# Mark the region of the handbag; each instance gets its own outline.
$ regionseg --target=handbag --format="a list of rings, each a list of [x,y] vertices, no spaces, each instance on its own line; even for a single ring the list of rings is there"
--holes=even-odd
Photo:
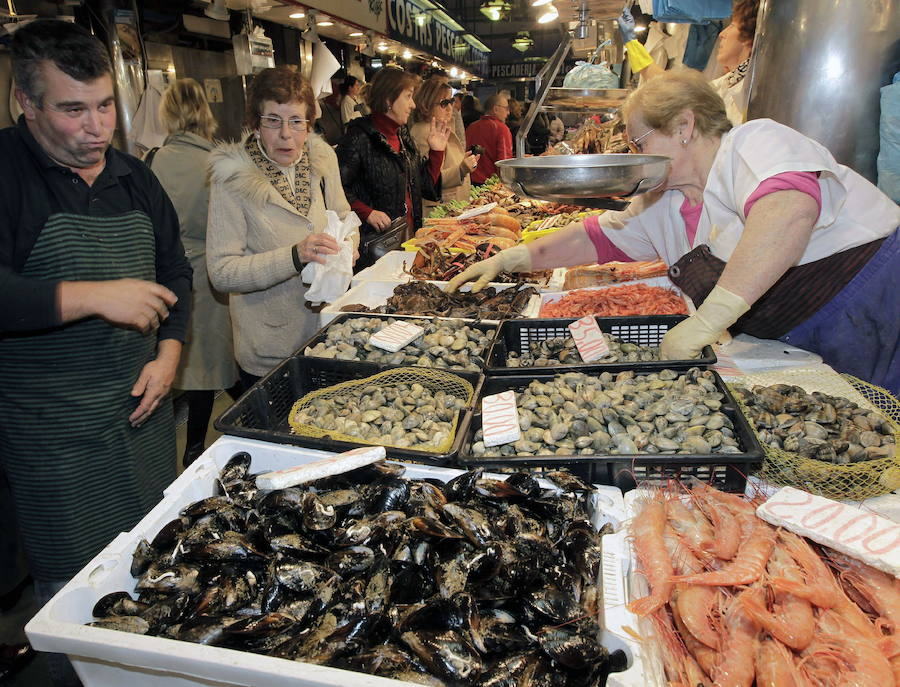
[[[388,252],[402,249],[402,243],[406,240],[407,226],[406,217],[402,216],[392,220],[390,225],[385,231],[381,232],[371,230],[362,232],[359,247],[360,258],[357,262],[356,268],[358,269],[362,266],[367,266],[372,264]]]

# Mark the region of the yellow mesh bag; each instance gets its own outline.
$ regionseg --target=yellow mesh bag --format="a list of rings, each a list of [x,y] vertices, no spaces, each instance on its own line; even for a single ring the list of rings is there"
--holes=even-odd
[[[765,452],[765,458],[759,476],[768,482],[802,488],[811,493],[834,499],[845,500],[862,500],[886,494],[900,488],[900,456],[896,451],[896,447],[900,440],[900,402],[886,390],[849,375],[842,375],[843,379],[868,402],[859,405],[874,407],[892,425],[895,444],[895,454],[891,457],[842,465],[829,463],[773,447],[761,441]],[[734,395],[753,430],[757,432],[747,407],[739,397]],[[850,396],[829,389],[827,393],[838,396]],[[804,386],[798,379],[785,382]],[[755,384],[741,383],[749,389]]]
[[[376,386],[382,389],[410,386],[418,383],[434,396],[437,392],[442,391],[449,395],[463,400],[466,406],[471,405],[474,395],[474,389],[471,383],[461,377],[445,371],[426,368],[395,368],[366,378],[344,382],[308,393],[294,403],[288,416],[288,421],[294,434],[318,438],[328,436],[333,440],[398,448],[411,448],[398,446],[378,440],[369,440],[330,429],[324,429],[312,424],[301,423],[296,418],[300,412],[313,406],[316,401],[358,396],[367,386]],[[456,434],[459,413],[454,413],[449,437],[442,442],[425,447],[421,446],[413,446],[414,450],[432,453],[445,453],[451,450]]]

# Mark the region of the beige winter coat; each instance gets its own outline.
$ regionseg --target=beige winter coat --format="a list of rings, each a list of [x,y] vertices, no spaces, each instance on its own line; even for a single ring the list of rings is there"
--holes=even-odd
[[[471,187],[470,172],[462,165],[465,155],[464,147],[455,134],[451,132],[441,168],[442,202],[446,203],[451,200],[457,200],[468,201]],[[430,121],[414,123],[410,128],[410,133],[420,153],[424,156],[428,156],[430,148],[427,140],[430,129]],[[423,204],[427,206],[438,204],[424,199]]]
[[[240,143],[221,145],[210,154],[211,187],[207,239],[207,262],[211,281],[216,288],[229,293],[236,357],[241,368],[251,374],[261,376],[292,354],[317,331],[318,316],[305,305],[307,288],[302,282],[293,262],[292,247],[312,234],[322,232],[326,225],[325,209],[331,209],[343,218],[351,211],[342,187],[336,155],[331,147],[318,135],[309,134],[312,201],[307,217],[302,215],[278,193],[253,162]]]

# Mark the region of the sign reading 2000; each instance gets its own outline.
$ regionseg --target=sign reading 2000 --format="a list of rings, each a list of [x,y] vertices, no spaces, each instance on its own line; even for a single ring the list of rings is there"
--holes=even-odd
[[[430,12],[426,12],[412,0],[388,0],[388,30],[391,38],[405,44],[417,47],[433,55],[439,56],[451,62],[465,66],[468,70],[480,75],[486,75],[488,58],[487,54],[462,39],[462,34],[442,22]]]

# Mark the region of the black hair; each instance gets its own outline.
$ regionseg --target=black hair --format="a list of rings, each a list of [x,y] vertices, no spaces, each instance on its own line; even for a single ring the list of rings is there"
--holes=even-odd
[[[340,92],[345,95],[349,92],[350,88],[352,88],[355,84],[359,82],[358,78],[349,74],[345,78],[340,87]]]
[[[44,87],[41,77],[41,62],[50,61],[60,70],[77,81],[88,82],[112,73],[109,57],[103,44],[82,27],[65,21],[46,19],[29,22],[13,34],[11,49],[13,76],[17,85],[36,106],[43,106]]]

